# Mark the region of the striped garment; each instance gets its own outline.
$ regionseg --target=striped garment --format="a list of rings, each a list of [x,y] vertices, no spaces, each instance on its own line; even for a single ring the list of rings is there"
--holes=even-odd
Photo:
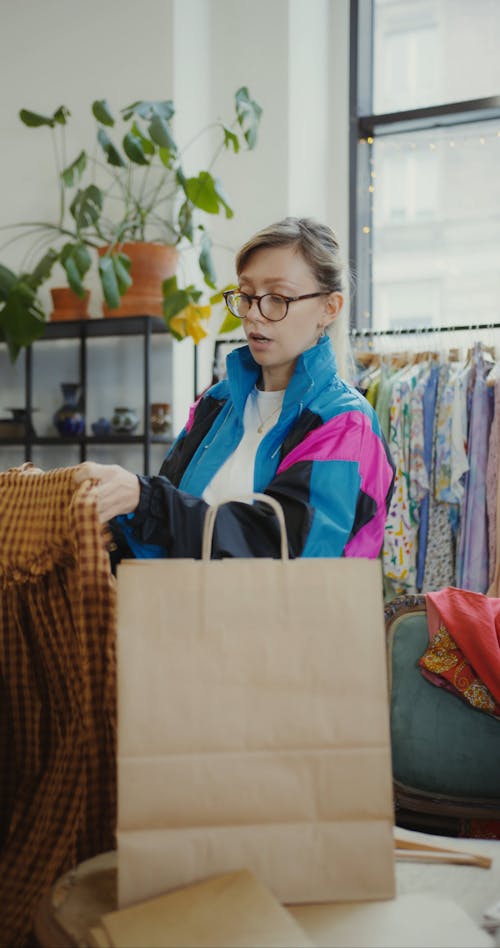
[[[116,745],[115,582],[110,570],[106,533],[98,522],[94,486],[88,481],[76,487],[71,468],[31,474],[29,464],[0,474],[0,910],[3,943],[17,947],[26,944],[40,899],[59,875],[80,861],[115,846],[116,800]]]

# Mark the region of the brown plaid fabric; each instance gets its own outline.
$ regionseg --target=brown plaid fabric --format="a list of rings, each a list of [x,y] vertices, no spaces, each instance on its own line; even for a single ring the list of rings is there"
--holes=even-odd
[[[0,912],[2,944],[20,946],[28,939],[39,900],[58,876],[78,862],[115,846],[116,806],[116,674],[115,649],[116,593],[106,545],[108,536],[98,521],[94,486],[89,482],[75,486],[72,467],[34,474],[27,465],[0,474]]]

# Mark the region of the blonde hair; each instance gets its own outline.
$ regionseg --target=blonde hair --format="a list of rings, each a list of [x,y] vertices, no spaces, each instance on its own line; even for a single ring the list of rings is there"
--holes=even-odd
[[[314,274],[319,290],[327,292],[339,292],[345,295],[347,291],[347,273],[346,266],[340,255],[340,249],[335,233],[330,227],[311,218],[299,218],[290,216],[259,231],[242,246],[236,257],[236,271],[239,276],[252,254],[259,249],[289,246],[295,246]],[[348,331],[347,308],[343,307],[329,331],[336,352],[339,374],[346,378],[351,376],[352,357],[349,344]]]

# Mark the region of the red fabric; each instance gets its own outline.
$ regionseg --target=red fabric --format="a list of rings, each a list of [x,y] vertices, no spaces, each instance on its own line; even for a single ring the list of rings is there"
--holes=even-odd
[[[437,627],[443,624],[452,637],[462,655],[478,677],[486,686],[497,703],[500,703],[500,598],[489,597],[483,594],[453,587],[448,587],[441,590],[425,594],[431,639]]]

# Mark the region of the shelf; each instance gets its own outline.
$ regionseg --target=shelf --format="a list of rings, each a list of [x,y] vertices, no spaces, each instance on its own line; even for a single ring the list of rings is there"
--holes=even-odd
[[[125,335],[142,335],[148,331],[155,334],[168,332],[166,325],[160,317],[142,315],[130,317],[111,317],[80,320],[64,320],[47,323],[43,334],[38,341],[73,338],[80,339],[84,337],[88,338],[120,336]]]
[[[148,428],[151,400],[151,387],[150,370],[153,335],[170,336],[163,318],[147,315],[138,315],[130,317],[109,317],[45,322],[43,335],[25,350],[25,389],[24,406],[28,413],[32,410],[34,361],[33,351],[39,344],[43,345],[50,340],[74,340],[79,350],[79,380],[82,387],[82,409],[85,415],[87,378],[87,365],[95,347],[87,344],[89,340],[99,338],[142,337],[142,358],[144,379],[142,425],[145,430],[142,434],[111,434],[99,436],[90,433],[68,438],[57,433],[38,436],[27,431],[23,437],[8,436],[0,438],[0,446],[23,446],[25,460],[30,460],[34,446],[62,447],[77,446],[81,462],[86,459],[88,448],[94,445],[121,446],[139,445],[143,451],[143,474],[149,474],[151,458],[151,446],[161,444],[166,450],[173,442],[172,436],[153,434]],[[194,363],[196,379],[196,358]]]
[[[145,439],[144,435],[130,435],[86,436],[82,435],[73,437],[67,436],[30,436],[28,439],[32,446],[57,446],[67,444],[79,445],[83,444],[87,445],[96,444],[102,445],[131,444],[144,444]],[[150,436],[149,441],[150,444],[161,444],[169,446],[173,443],[173,438],[169,437]],[[0,445],[23,445],[27,438],[0,438]]]

